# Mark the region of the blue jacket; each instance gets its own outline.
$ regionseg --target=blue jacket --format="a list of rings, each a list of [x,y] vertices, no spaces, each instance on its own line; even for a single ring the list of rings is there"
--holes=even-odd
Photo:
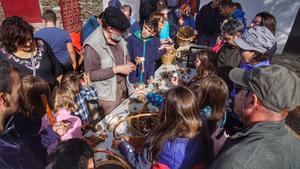
[[[131,25],[129,29],[129,33],[133,34],[135,32],[141,30],[139,22],[138,22],[134,19],[131,17],[130,19],[130,23]]]
[[[81,30],[81,42],[83,43],[90,34],[98,27],[99,27],[99,24],[96,16],[91,16],[86,22],[83,26]]]
[[[19,133],[16,131],[15,126],[12,122],[13,120],[13,116],[7,123],[7,124],[3,133],[1,133],[0,138],[0,169],[43,169],[46,167],[45,166],[42,162],[39,157],[35,155],[31,149],[29,148],[28,144],[21,139]]]
[[[184,19],[184,24],[182,25],[188,26],[193,28],[194,31],[195,29],[195,21],[193,17],[191,16],[184,16],[183,21]]]
[[[237,9],[232,13],[231,13],[230,17],[233,17],[231,18],[236,19],[243,23],[244,27],[243,31],[244,30],[245,30],[247,26],[246,24],[246,20],[244,16],[245,14],[245,12],[239,9]]]
[[[190,139],[186,138],[178,138],[169,141],[164,144],[156,160],[158,162],[166,165],[172,169],[183,169],[192,168],[196,164],[201,163],[204,158],[204,144],[201,135],[195,137]],[[122,142],[118,147],[121,153],[125,158],[134,168],[141,169],[146,169],[151,167],[150,154],[147,147],[144,149],[143,153],[138,154],[135,150],[130,144],[126,142]]]
[[[166,53],[166,49],[159,50],[160,44],[160,40],[156,37],[146,38],[148,39],[143,40],[141,37],[141,31],[137,31],[130,35],[127,39],[127,47],[131,62],[135,63],[135,61],[134,61],[137,56],[141,57],[145,57],[144,64],[144,72],[142,76],[142,83],[147,83],[147,80],[151,77],[149,76],[154,76],[155,68],[155,63],[162,55]],[[130,73],[129,77],[129,81],[132,83],[141,82],[140,79],[141,71],[142,67],[140,63],[138,66],[137,64],[137,70]]]

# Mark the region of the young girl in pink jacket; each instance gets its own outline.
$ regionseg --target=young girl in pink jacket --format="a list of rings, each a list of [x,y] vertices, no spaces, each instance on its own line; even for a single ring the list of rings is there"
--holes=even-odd
[[[73,138],[80,138],[82,137],[81,126],[81,122],[80,118],[71,114],[71,112],[74,112],[77,108],[77,106],[75,102],[75,97],[71,90],[66,86],[64,85],[59,85],[55,87],[55,88],[52,95],[52,104],[53,110],[55,113],[54,115],[55,123],[53,126],[54,130],[59,136],[59,137],[54,143],[50,143],[48,147],[48,153],[52,151],[56,146],[59,141],[62,141],[67,140]],[[51,125],[47,116],[48,115],[45,115],[42,120],[42,127],[40,128],[47,128]]]

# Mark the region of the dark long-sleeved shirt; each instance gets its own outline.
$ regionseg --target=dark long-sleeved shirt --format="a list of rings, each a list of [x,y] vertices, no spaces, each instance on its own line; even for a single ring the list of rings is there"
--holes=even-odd
[[[196,29],[199,34],[199,35],[203,34],[211,36],[217,36],[220,30],[220,25],[223,21],[225,18],[225,17],[221,15],[218,8],[212,8],[212,2],[208,3],[208,4],[203,6],[197,14],[196,19]]]

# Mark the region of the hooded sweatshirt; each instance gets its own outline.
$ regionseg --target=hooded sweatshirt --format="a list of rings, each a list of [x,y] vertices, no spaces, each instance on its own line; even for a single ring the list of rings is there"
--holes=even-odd
[[[166,49],[159,50],[160,45],[160,41],[158,37],[152,37],[144,39],[141,36],[141,31],[137,31],[130,35],[127,39],[127,47],[131,62],[135,63],[135,58],[138,57],[144,57],[144,72],[142,72],[142,63],[137,65],[137,67],[136,71],[132,71],[129,76],[129,79],[130,83],[134,83],[138,82],[143,83],[147,83],[147,80],[150,79],[150,76],[154,76],[155,68],[155,63],[160,57],[166,53]]]

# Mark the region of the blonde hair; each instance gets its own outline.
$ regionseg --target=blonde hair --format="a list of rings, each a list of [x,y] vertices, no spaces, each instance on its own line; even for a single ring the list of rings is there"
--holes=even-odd
[[[77,107],[75,95],[71,89],[68,86],[61,84],[57,86],[54,89],[52,96],[52,106],[54,111],[57,112],[59,109],[64,108],[72,112],[74,112],[76,111],[78,106]]]
[[[74,94],[77,95],[80,91],[80,82],[79,75],[76,73],[69,73],[71,74],[64,75],[62,80],[61,83],[62,85],[66,86],[71,89]]]

